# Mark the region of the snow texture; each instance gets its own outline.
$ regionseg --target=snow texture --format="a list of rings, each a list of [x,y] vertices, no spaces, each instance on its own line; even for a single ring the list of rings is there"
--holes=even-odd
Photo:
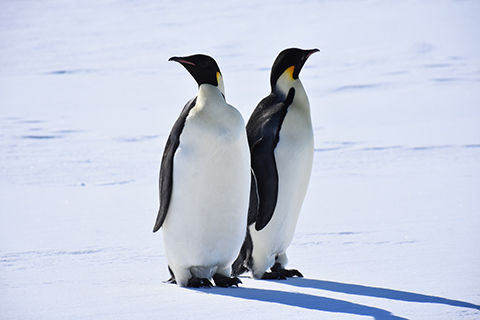
[[[2,0],[0,6],[0,319],[246,319],[480,319],[480,70],[480,2],[473,0],[245,1],[238,3],[225,1],[69,0],[62,1]],[[215,57],[224,75],[227,101],[239,109],[246,121],[259,100],[269,93],[269,70],[277,54],[286,47],[318,48],[322,51],[311,57],[300,75],[311,103],[315,138],[315,153],[311,181],[289,253],[289,267],[299,269],[306,277],[271,282],[242,277],[241,288],[188,289],[162,282],[169,278],[161,234],[151,232],[158,208],[158,166],[168,133],[184,104],[198,92],[194,80],[180,65],[167,61],[170,56],[204,53]]]

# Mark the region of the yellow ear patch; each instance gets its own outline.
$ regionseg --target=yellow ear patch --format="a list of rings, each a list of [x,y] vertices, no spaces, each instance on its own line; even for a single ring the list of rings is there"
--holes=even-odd
[[[292,67],[287,68],[284,73],[288,75],[291,80],[293,80],[293,74],[295,66],[290,66]]]
[[[217,71],[216,76],[218,89],[222,92],[223,95],[225,95],[225,91],[223,79],[221,73]]]

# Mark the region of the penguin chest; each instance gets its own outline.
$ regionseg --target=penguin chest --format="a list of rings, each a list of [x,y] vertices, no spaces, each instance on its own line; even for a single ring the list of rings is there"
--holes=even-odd
[[[309,183],[313,160],[314,147],[313,132],[309,113],[307,114],[301,110],[291,108],[286,115],[279,134],[279,141],[274,151],[279,179],[279,195],[278,197],[282,208],[288,203],[292,203],[295,201],[281,201],[288,195],[303,203],[303,198]]]
[[[235,259],[245,235],[250,183],[250,159],[243,119],[236,109],[221,101],[208,101],[207,105],[196,106],[186,120],[180,139],[180,143],[174,157],[173,178],[173,186],[170,206],[163,227],[163,235],[166,252],[169,263],[190,266],[208,266],[231,262]]]

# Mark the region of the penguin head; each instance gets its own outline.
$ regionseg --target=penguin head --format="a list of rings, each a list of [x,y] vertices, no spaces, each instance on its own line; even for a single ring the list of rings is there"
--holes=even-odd
[[[280,52],[273,64],[271,72],[270,80],[272,91],[274,91],[278,80],[282,76],[286,77],[292,81],[297,80],[300,72],[306,61],[312,54],[319,51],[318,49],[312,49],[306,50],[295,48],[290,48],[284,50]]]
[[[224,88],[223,79],[219,68],[215,60],[211,57],[206,55],[200,54],[190,55],[192,56],[178,57],[171,57],[168,61],[174,61],[178,62],[183,65],[196,81],[199,86],[203,84],[209,84],[217,87],[222,92],[223,96],[225,91]]]

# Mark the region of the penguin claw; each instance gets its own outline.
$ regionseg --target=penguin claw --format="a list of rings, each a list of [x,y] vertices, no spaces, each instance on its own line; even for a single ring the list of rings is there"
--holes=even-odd
[[[173,284],[177,284],[176,279],[172,276],[171,278],[163,282],[166,283]]]
[[[301,273],[296,269],[285,269],[281,267],[279,263],[275,263],[274,266],[273,265],[271,269],[273,273],[274,272],[279,273],[286,277],[303,277],[303,274]]]
[[[299,271],[296,269],[288,269],[287,271],[291,272],[292,273],[292,277],[294,276],[299,277],[303,277],[303,274]]]
[[[217,287],[238,287],[239,284],[242,284],[242,282],[239,278],[235,277],[230,277],[232,278],[222,275],[218,274],[214,274],[216,275],[213,275],[213,279]]]
[[[265,272],[261,279],[266,280],[286,280],[286,276],[285,276],[279,272]]]
[[[212,283],[207,279],[205,278],[201,278],[193,277],[189,279],[187,283],[187,287],[200,288],[209,288],[213,287]]]

